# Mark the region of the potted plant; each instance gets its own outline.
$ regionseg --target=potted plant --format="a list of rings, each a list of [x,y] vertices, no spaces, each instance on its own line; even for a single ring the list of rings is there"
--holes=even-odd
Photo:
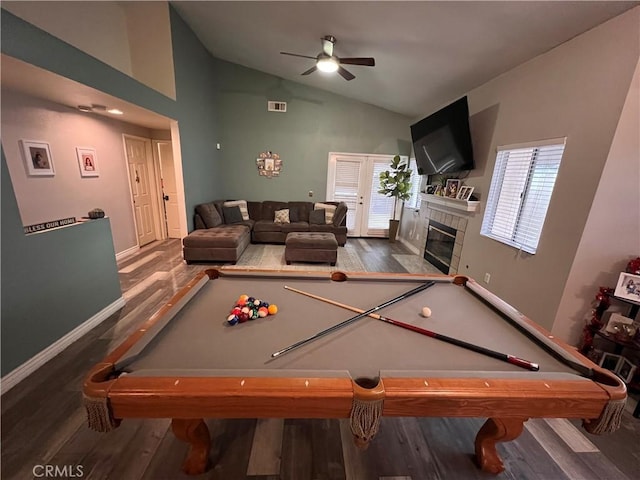
[[[380,173],[380,189],[378,193],[388,196],[392,196],[395,198],[394,203],[393,218],[389,220],[389,242],[395,242],[399,225],[399,220],[396,220],[397,203],[399,199],[403,203],[410,198],[411,192],[411,182],[410,182],[412,171],[408,167],[407,162],[401,162],[400,155],[395,155],[391,163],[389,169]]]

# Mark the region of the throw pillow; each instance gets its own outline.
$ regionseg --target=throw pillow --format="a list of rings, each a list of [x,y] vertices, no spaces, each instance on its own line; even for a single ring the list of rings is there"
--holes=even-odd
[[[240,209],[242,217],[242,220],[249,220],[250,216],[249,218],[247,203],[245,200],[237,200],[235,201],[227,201],[223,203],[224,208],[225,207],[231,207],[238,206]]]
[[[289,219],[291,223],[297,222],[301,221],[300,220],[297,208],[290,208],[289,211]]]
[[[202,220],[206,228],[213,228],[221,225],[223,221],[213,203],[209,203],[196,206],[196,212]]]
[[[309,224],[318,225],[326,224],[325,215],[326,210],[322,209],[317,209],[319,210],[314,210],[310,211],[309,218]]]
[[[240,223],[244,220],[239,206],[233,206],[231,207],[223,206],[223,212],[226,224],[231,224]]]
[[[283,209],[275,212],[275,215],[274,222],[280,224],[286,224],[290,223],[289,213],[289,209]]]
[[[333,218],[336,208],[336,206],[334,205],[322,203],[315,203],[314,206],[314,210],[324,209],[325,211],[325,223],[328,224],[332,224],[333,222]]]

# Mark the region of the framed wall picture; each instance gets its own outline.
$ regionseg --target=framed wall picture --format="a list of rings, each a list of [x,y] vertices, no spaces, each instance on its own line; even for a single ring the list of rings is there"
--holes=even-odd
[[[76,147],[76,152],[81,175],[83,177],[95,177],[99,176],[98,164],[96,150],[90,147]]]
[[[622,361],[623,356],[610,353],[604,353],[601,358],[599,365],[604,368],[612,371],[617,372],[620,365]]]
[[[470,196],[474,189],[474,187],[466,186],[461,186],[457,198],[463,200],[469,200]]]
[[[616,372],[621,379],[626,383],[632,382],[631,381],[636,372],[636,365],[635,365],[624,357],[620,358],[620,363]]]
[[[55,176],[55,171],[49,144],[45,141],[29,140],[23,140],[20,141],[24,158],[26,170],[29,176]]]
[[[616,371],[617,375],[626,383],[630,383],[633,378],[637,367],[625,357],[622,357],[619,363],[618,367]]]
[[[640,275],[635,275],[630,273],[622,272],[620,275],[614,294],[614,296],[640,304]]]
[[[457,179],[448,179],[446,182],[445,193],[445,197],[453,198],[457,198],[458,193],[460,189],[461,180]]]

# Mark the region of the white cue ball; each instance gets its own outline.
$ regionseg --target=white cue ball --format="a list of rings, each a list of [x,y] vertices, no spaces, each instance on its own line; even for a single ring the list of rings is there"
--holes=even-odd
[[[426,318],[430,317],[432,312],[431,313],[431,309],[428,307],[423,307],[421,313],[422,316]]]

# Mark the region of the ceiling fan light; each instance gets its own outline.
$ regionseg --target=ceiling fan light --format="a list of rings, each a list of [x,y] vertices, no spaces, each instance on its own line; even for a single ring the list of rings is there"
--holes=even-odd
[[[317,67],[320,71],[329,73],[337,71],[339,66],[338,62],[333,58],[322,58],[317,61]]]

